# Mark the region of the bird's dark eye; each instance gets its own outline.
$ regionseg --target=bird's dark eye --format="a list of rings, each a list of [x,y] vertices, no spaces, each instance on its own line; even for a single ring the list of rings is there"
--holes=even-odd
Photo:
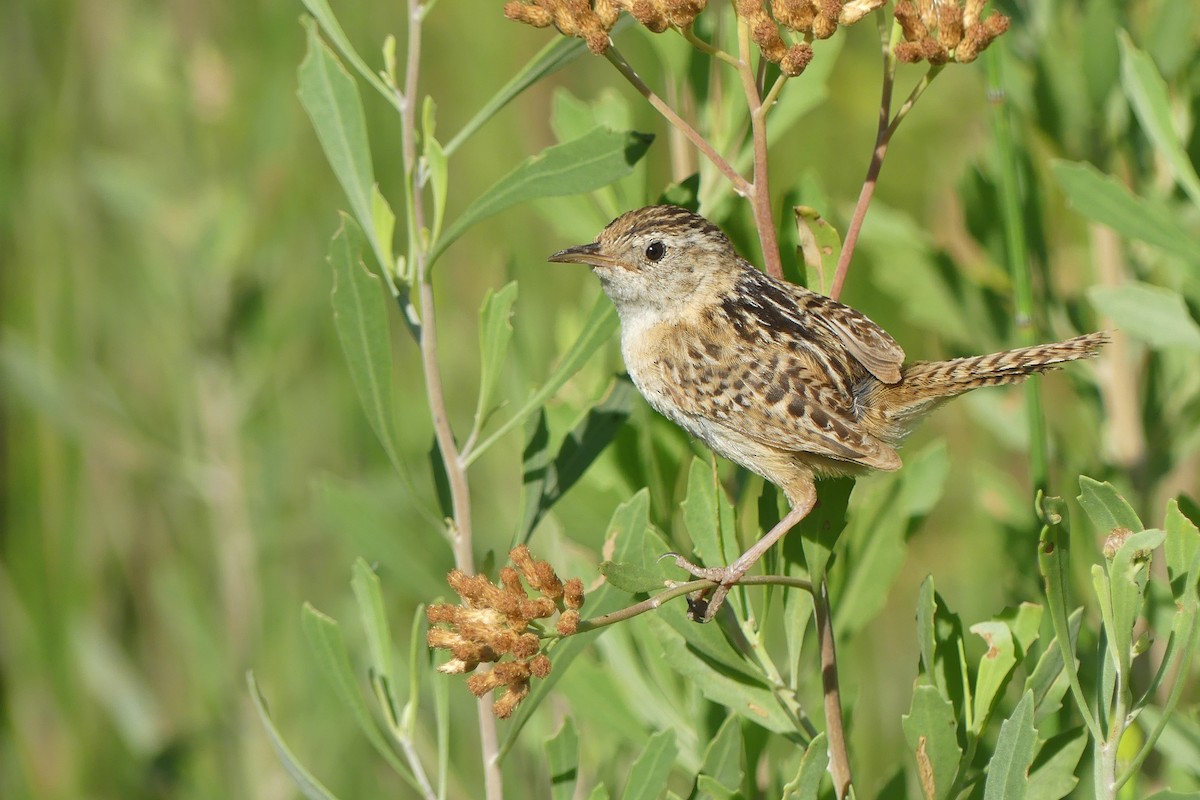
[[[646,257],[650,260],[656,262],[664,257],[666,250],[665,246],[661,241],[655,240],[648,245],[645,252]]]

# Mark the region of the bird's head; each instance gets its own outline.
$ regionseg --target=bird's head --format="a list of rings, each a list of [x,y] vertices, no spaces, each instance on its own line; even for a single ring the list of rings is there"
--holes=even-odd
[[[628,314],[648,311],[666,315],[671,309],[690,304],[683,302],[711,292],[716,295],[736,278],[740,261],[731,243],[722,231],[703,217],[677,206],[664,205],[647,207],[625,213],[609,224],[592,243],[567,248],[552,255],[549,260],[555,262],[589,264],[601,281],[603,287],[624,319]]]

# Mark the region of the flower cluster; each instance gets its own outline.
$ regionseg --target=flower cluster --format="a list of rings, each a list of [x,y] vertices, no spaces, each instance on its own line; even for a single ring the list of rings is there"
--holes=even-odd
[[[625,10],[639,22],[655,33],[661,33],[669,27],[684,28],[691,25],[697,16],[705,7],[707,0],[528,0],[511,0],[504,5],[504,15],[510,19],[540,28],[553,24],[563,34],[584,39],[592,53],[603,54],[609,46],[609,32],[615,24],[621,10]]]
[[[967,63],[974,61],[992,41],[1008,29],[1009,19],[996,11],[985,19],[981,19],[986,0],[898,0],[895,9],[895,18],[902,30],[904,40],[895,46],[895,55],[901,62],[914,63],[924,60],[933,65],[941,65],[948,62]]]
[[[449,650],[453,658],[437,668],[445,674],[459,674],[473,671],[482,663],[495,663],[491,670],[474,674],[468,681],[468,688],[477,698],[504,686],[507,690],[492,706],[499,718],[507,718],[528,694],[531,677],[545,678],[550,672],[552,662],[541,650],[540,637],[531,622],[560,614],[555,628],[560,636],[576,633],[584,600],[583,583],[578,577],[562,582],[548,562],[533,559],[527,546],[521,545],[509,553],[512,565],[500,569],[500,585],[493,584],[483,575],[469,576],[456,569],[447,576],[450,586],[462,599],[462,605],[436,604],[426,610],[431,627],[426,640],[430,647]],[[540,596],[531,597],[524,584]]]

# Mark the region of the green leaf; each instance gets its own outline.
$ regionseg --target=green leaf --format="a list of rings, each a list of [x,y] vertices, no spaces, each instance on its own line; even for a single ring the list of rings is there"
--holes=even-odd
[[[273,723],[263,697],[252,672],[247,672],[247,681],[252,700],[262,723],[267,732],[276,753],[285,769],[304,796],[310,800],[337,800],[335,796],[298,761]]]
[[[962,752],[957,740],[957,723],[952,706],[934,686],[920,685],[914,688],[913,699],[909,713],[901,718],[905,738],[916,759],[918,776],[924,798],[931,800],[948,797],[956,776]]]
[[[677,754],[674,728],[667,728],[652,735],[646,742],[642,753],[630,769],[629,777],[622,795],[623,800],[655,800],[660,794],[666,783]]]
[[[602,401],[587,411],[582,420],[563,438],[553,459],[549,459],[548,434],[544,426],[544,412],[525,450],[524,465],[525,507],[518,541],[527,541],[539,521],[583,475],[588,468],[613,440],[631,413],[638,398],[636,390],[627,378],[618,378]]]
[[[1167,536],[1164,546],[1164,551],[1170,585],[1175,602],[1185,609],[1195,610],[1198,606],[1197,583],[1198,576],[1192,572],[1200,544],[1200,529],[1181,512],[1178,500],[1173,499],[1168,503],[1165,524]]]
[[[391,374],[392,364],[386,302],[380,290],[379,279],[366,268],[362,255],[364,245],[361,228],[349,216],[341,214],[342,224],[332,241],[328,258],[333,268],[333,288],[331,297],[336,328],[356,392],[370,425],[395,468],[402,474],[407,474],[400,457],[395,419],[395,404]]]
[[[799,257],[805,267],[806,285],[809,289],[827,295],[841,253],[842,243],[838,230],[820,215],[817,210],[807,206],[795,206],[793,210],[797,228]]]
[[[363,558],[358,558],[354,563],[351,583],[356,599],[371,655],[372,668],[376,675],[384,680],[388,687],[392,687],[395,673],[393,657],[393,644],[382,594],[379,577]]]
[[[377,92],[399,110],[401,106],[396,93],[384,83],[374,70],[369,67],[351,43],[326,0],[302,0],[303,5],[316,20],[325,36],[331,40],[345,58],[365,80],[369,82]]]
[[[934,581],[933,576],[929,574],[920,585],[917,603],[916,620],[918,643],[921,660],[921,672],[932,679],[935,673],[935,658],[936,644],[934,623],[937,609],[936,605]]]
[[[1043,743],[1030,770],[1027,794],[1028,800],[1058,800],[1068,796],[1078,783],[1078,779],[1074,774],[1088,740],[1087,728],[1080,727],[1060,733]]]
[[[742,795],[736,790],[730,790],[715,779],[707,775],[700,774],[696,779],[696,796],[705,798],[705,800],[742,800]],[[674,794],[669,792],[667,798]]]
[[[448,159],[442,147],[435,137],[435,104],[431,97],[426,97],[422,115],[423,132],[422,137],[423,148],[422,157],[426,177],[432,190],[433,208],[433,222],[429,235],[431,241],[436,241],[441,234],[448,191]]]
[[[1061,701],[1069,686],[1069,681],[1063,669],[1064,665],[1062,652],[1055,637],[1046,647],[1033,671],[1026,679],[1024,690],[1033,692],[1035,703],[1035,724],[1055,714],[1061,706]],[[1077,638],[1082,618],[1082,607],[1072,613],[1067,620],[1068,639],[1072,644],[1070,649],[1073,653],[1073,644]]]
[[[797,538],[814,587],[822,582],[835,545],[846,527],[846,512],[855,481],[850,478],[835,478],[821,481],[817,485],[818,502],[816,506],[784,540],[784,554],[794,553]]]
[[[628,562],[603,561],[599,566],[599,571],[612,586],[630,594],[647,593],[664,588],[664,582],[662,577],[647,570],[639,565]]]
[[[1110,593],[1112,610],[1111,623],[1105,618],[1111,648],[1116,654],[1120,677],[1128,679],[1130,660],[1132,656],[1133,628],[1143,605],[1146,586],[1149,578],[1150,553],[1165,541],[1166,531],[1152,529],[1129,535],[1118,549],[1108,566],[1108,589]],[[1102,608],[1107,598],[1101,597]]]
[[[373,747],[393,769],[414,787],[420,789],[411,771],[397,756],[380,732],[359,690],[338,623],[306,602],[302,612],[302,626],[318,665],[338,697],[354,719]]]
[[[595,786],[589,796],[588,800],[609,800],[610,794],[607,789],[603,784]]]
[[[1017,662],[1011,629],[1003,621],[993,620],[972,625],[970,631],[982,637],[989,648],[980,658],[975,686],[974,713],[972,732],[977,735],[984,729],[992,711]]]
[[[740,721],[736,715],[730,713],[706,748],[700,772],[702,777],[708,777],[725,790],[728,796],[737,792],[741,786],[744,775],[742,760],[743,740]]]
[[[346,194],[354,217],[363,229],[369,231],[368,238],[378,262],[386,272],[392,269],[391,258],[383,249],[377,237],[374,221],[374,179],[364,113],[357,85],[319,35],[315,24],[307,19],[308,47],[305,57],[298,68],[299,98],[314,128],[326,157],[336,177]]]
[[[518,285],[514,280],[495,292],[489,289],[485,296],[480,312],[481,323],[479,331],[480,361],[480,382],[474,421],[474,430],[480,430],[493,409],[493,398],[510,345],[513,332],[511,321],[512,308],[517,299]]]
[[[817,800],[818,794],[828,758],[826,733],[822,732],[811,741],[802,758],[796,776],[784,787],[783,800]]]
[[[1135,195],[1114,177],[1102,173],[1090,164],[1055,160],[1052,165],[1052,172],[1072,207],[1084,217],[1107,226],[1124,237],[1145,242],[1193,264],[1200,260],[1200,248],[1193,237],[1176,221],[1177,215],[1163,203]]]
[[[494,185],[468,207],[435,244],[430,255],[431,264],[452,243],[472,225],[518,203],[542,197],[582,194],[604,186],[630,173],[637,162],[645,155],[653,136],[634,132],[614,132],[598,126],[587,134],[570,142],[548,148],[538,155],[528,159]]]
[[[1125,528],[1131,531],[1143,530],[1144,526],[1131,507],[1110,483],[1097,481],[1086,476],[1080,476],[1079,480],[1081,492],[1077,499],[1099,531],[1107,534],[1117,528]]]
[[[698,458],[693,458],[689,467],[686,499],[682,503],[684,521],[693,544],[693,550],[702,563],[712,566],[730,563],[738,557],[740,550],[737,540],[733,508],[720,482],[714,465]]]
[[[1039,637],[1043,610],[1042,606],[1033,603],[1025,602],[1015,608],[1009,607],[997,615],[996,619],[1005,622],[1011,630],[1016,647],[1017,657],[1023,661],[1029,654],[1030,650]]]
[[[388,202],[381,193],[377,183],[372,188],[372,229],[382,251],[386,253],[392,253],[395,222],[395,216]],[[395,263],[387,263],[387,270],[389,274],[395,274]],[[407,282],[409,277],[405,275],[398,275],[401,279]]]
[[[549,769],[551,782],[551,795],[553,800],[570,800],[574,795],[579,769],[579,737],[574,724],[570,717],[566,717],[557,733],[546,740],[547,765]]]
[[[1037,741],[1037,732],[1033,724],[1034,711],[1032,693],[1026,692],[1011,715],[1001,726],[999,736],[989,764],[984,792],[984,800],[1023,800],[1026,796],[1028,785],[1028,770],[1032,762]]]
[[[509,102],[536,82],[560,69],[586,51],[586,44],[581,39],[557,37],[537,54],[498,91],[464,126],[446,145],[445,152],[447,156],[451,155],[501,109]]]
[[[600,294],[578,338],[570,350],[563,358],[552,375],[542,387],[533,393],[523,406],[485,440],[463,456],[465,465],[469,465],[503,436],[523,422],[529,415],[543,406],[586,362],[617,330],[618,324],[615,309],[605,296]]]
[[[1182,296],[1177,291],[1138,282],[1129,282],[1118,286],[1092,286],[1087,291],[1088,299],[1098,312],[1111,318],[1116,326],[1138,340],[1157,348],[1180,346],[1200,351],[1200,327],[1191,316]]]
[[[1118,35],[1121,51],[1121,83],[1143,129],[1155,147],[1156,153],[1165,159],[1177,181],[1194,203],[1200,205],[1200,181],[1174,127],[1173,116],[1166,84],[1150,56],[1138,50],[1123,30]]]

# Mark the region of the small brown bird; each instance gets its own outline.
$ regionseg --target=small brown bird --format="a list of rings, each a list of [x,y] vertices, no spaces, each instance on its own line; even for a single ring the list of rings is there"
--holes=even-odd
[[[780,538],[813,509],[816,476],[857,475],[872,469],[891,471],[902,466],[896,448],[923,415],[945,400],[979,387],[1013,383],[1066,362],[1095,356],[1108,337],[1097,332],[1060,342],[951,361],[904,363],[905,352],[889,334],[861,313],[826,296],[767,276],[740,257],[722,231],[703,217],[676,206],[654,206],[628,212],[607,225],[594,242],[558,251],[550,261],[590,264],[619,313],[623,357],[631,378],[651,406],[722,455],[781,487],[792,506],[788,515],[728,567],[699,567],[678,556],[675,561],[693,575],[720,583],[702,615],[705,622],[717,612],[729,589]]]

